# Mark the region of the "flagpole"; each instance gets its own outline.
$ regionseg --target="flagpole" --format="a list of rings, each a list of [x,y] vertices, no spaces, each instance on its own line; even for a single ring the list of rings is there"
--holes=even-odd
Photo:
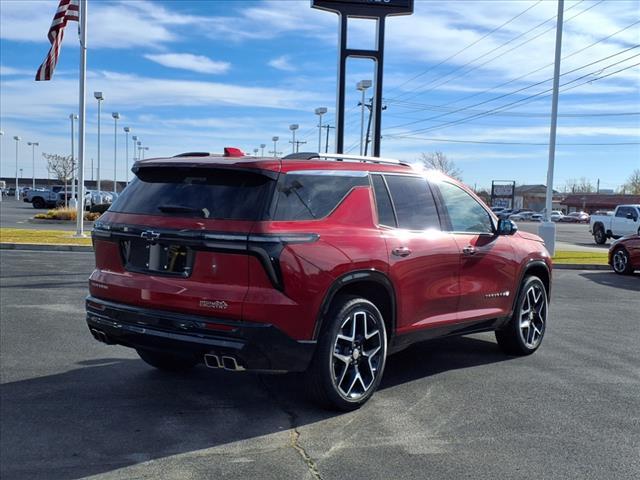
[[[84,177],[85,139],[85,123],[86,101],[85,89],[86,77],[87,30],[87,0],[80,0],[79,5],[79,23],[80,45],[80,64],[79,87],[79,122],[78,155],[78,202],[77,204],[76,237],[85,237],[84,229],[85,189]]]

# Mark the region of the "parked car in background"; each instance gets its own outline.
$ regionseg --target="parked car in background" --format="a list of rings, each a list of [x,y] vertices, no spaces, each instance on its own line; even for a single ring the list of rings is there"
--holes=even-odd
[[[517,221],[528,221],[534,213],[535,212],[524,210],[513,214],[508,217],[510,220]]]
[[[589,229],[593,236],[596,244],[604,244],[610,238],[616,239],[625,236],[635,234],[640,234],[640,205],[630,204],[632,205],[620,205],[616,207],[613,215],[592,215],[590,219],[590,225]]]
[[[636,234],[615,240],[611,245],[609,249],[608,258],[609,264],[617,274],[631,274],[636,270],[640,269],[640,235]]]
[[[535,213],[531,215],[530,220],[530,221],[535,222],[542,222],[544,219],[544,215],[541,213]]]
[[[559,220],[560,222],[569,223],[589,223],[590,215],[585,212],[573,212],[566,215]]]
[[[85,190],[85,209],[90,210],[94,208],[99,205],[110,205],[114,202],[118,195],[113,192],[102,191],[92,190]]]
[[[57,207],[60,203],[60,199],[64,204],[64,198],[59,195],[64,194],[65,188],[63,185],[55,185],[47,189],[38,189],[29,191],[23,200],[26,202],[31,203],[34,208],[39,209]]]
[[[98,341],[135,348],[144,362],[163,370],[186,370],[202,362],[208,367],[239,371],[303,372],[314,399],[335,409],[352,410],[367,402],[380,384],[387,356],[428,338],[494,330],[499,347],[511,355],[529,355],[539,347],[545,334],[551,281],[551,260],[540,236],[518,231],[511,220],[499,220],[469,188],[442,174],[421,172],[404,163],[371,157],[302,153],[279,159],[250,157],[229,149],[224,157],[202,154],[137,161],[132,170],[137,177],[93,227],[96,267],[90,277],[86,319],[91,333]]]
[[[564,216],[563,212],[561,211],[552,211],[550,217],[551,221],[556,222],[557,222],[561,221]]]

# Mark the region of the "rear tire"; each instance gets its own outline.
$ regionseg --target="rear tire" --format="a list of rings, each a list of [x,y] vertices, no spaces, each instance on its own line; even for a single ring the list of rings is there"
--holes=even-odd
[[[41,209],[45,208],[45,203],[43,199],[39,197],[37,197],[33,199],[32,202],[33,207],[37,209]]]
[[[499,346],[506,354],[521,356],[531,354],[537,350],[542,342],[546,329],[548,310],[548,298],[544,283],[537,276],[527,276],[523,281],[512,317],[508,323],[501,329],[495,332],[496,339]]]
[[[313,399],[328,408],[346,411],[356,410],[370,399],[379,385],[385,366],[387,350],[387,336],[383,318],[377,307],[366,299],[345,295],[337,298],[325,319],[325,327],[320,335],[315,354],[310,366],[306,373],[306,381],[309,392]]]
[[[601,245],[606,243],[607,239],[607,237],[603,227],[597,227],[594,232],[594,239],[597,244]]]
[[[198,364],[198,360],[184,357],[181,357],[170,354],[141,349],[137,349],[138,354],[144,362],[158,369],[165,371],[177,372],[190,370]]]
[[[623,275],[629,275],[633,273],[633,269],[631,263],[628,253],[624,247],[619,247],[614,250],[612,257],[612,267],[615,273]]]

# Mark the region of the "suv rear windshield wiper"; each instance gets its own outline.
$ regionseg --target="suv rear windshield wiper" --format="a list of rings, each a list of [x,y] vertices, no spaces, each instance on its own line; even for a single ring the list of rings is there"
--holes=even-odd
[[[204,208],[199,209],[192,207],[177,205],[161,205],[157,207],[161,212],[166,213],[189,213],[196,214],[200,215],[205,218],[209,218],[210,213],[208,209]]]

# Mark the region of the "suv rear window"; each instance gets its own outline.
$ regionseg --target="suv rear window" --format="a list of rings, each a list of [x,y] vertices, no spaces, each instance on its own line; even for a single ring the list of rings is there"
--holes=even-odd
[[[219,169],[204,169],[165,167],[139,169],[137,178],[132,181],[108,210],[116,212],[135,214],[189,216],[216,219],[241,220],[256,220],[261,218],[274,181],[260,173],[234,171]]]
[[[369,186],[367,172],[331,172],[327,171],[326,174],[310,174],[303,172],[294,172],[281,176],[277,186],[274,220],[310,220],[322,218],[330,213],[355,186]]]

